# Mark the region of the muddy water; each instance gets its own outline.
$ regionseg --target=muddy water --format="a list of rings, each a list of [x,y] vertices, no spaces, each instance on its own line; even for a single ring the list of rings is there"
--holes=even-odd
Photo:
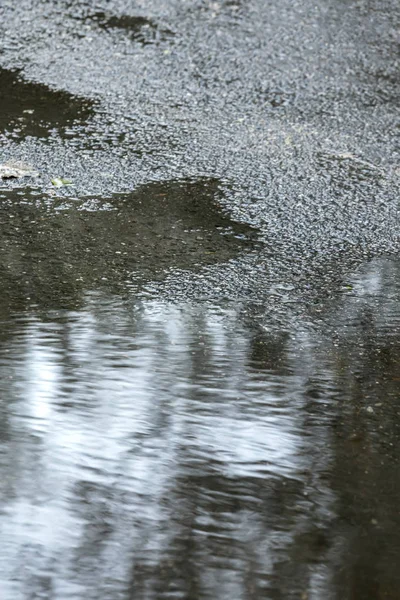
[[[399,475],[400,287],[399,262],[387,260],[374,261],[356,272],[343,293],[323,309],[313,307],[303,322],[264,329],[244,303],[160,300],[140,293],[142,283],[163,278],[172,265],[195,271],[211,261],[234,261],[239,254],[257,251],[252,230],[227,219],[218,209],[217,182],[207,181],[147,185],[133,194],[105,200],[50,198],[36,192],[18,190],[2,192],[0,375],[0,595],[3,600],[47,599],[76,600],[183,598],[360,599],[397,598],[400,581],[397,565],[400,550]],[[156,202],[163,221],[153,219]]]

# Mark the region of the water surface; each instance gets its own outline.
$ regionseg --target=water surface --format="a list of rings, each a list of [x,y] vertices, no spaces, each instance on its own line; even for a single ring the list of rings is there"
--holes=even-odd
[[[364,265],[324,308],[306,307],[302,322],[288,318],[265,330],[262,317],[273,305],[248,306],[246,302],[179,301],[140,294],[140,282],[163,278],[164,267],[199,270],[210,260],[232,261],[239,252],[253,252],[252,231],[230,221],[219,210],[213,181],[154,184],[129,195],[102,200],[50,198],[8,191],[3,193],[0,356],[0,595],[3,600],[34,598],[63,600],[216,599],[396,599],[400,582],[397,565],[400,547],[399,487],[399,424],[400,262],[384,258]],[[165,214],[168,236],[158,234],[158,224],[150,219],[157,198],[169,206]],[[209,209],[206,213],[187,200],[201,192]],[[191,251],[176,251],[183,240]]]

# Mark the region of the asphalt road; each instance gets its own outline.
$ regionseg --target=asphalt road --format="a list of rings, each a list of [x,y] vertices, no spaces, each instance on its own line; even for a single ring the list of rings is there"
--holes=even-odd
[[[40,174],[37,178],[0,180],[0,595],[3,600],[154,600],[175,598],[189,600],[398,600],[400,423],[398,405],[400,329],[399,200],[399,6],[397,0],[137,0],[0,0],[0,164],[22,160]],[[73,185],[54,186],[56,179],[67,179]]]
[[[25,130],[2,137],[0,160],[23,159],[36,166],[44,186],[55,176],[67,177],[75,183],[71,195],[127,193],[143,183],[200,177],[217,178],[225,192],[223,203],[232,218],[258,228],[266,248],[258,263],[269,264],[262,282],[310,279],[310,271],[340,276],[366,258],[398,250],[399,139],[398,134],[398,39],[399,9],[395,0],[357,1],[295,1],[269,2],[264,0],[217,2],[183,1],[116,2],[3,2],[0,7],[1,66],[22,69],[21,77],[74,95],[47,99],[47,133]],[[245,289],[259,292],[260,280],[257,274]],[[28,87],[25,93],[34,103],[45,89],[34,92]],[[80,115],[80,121],[67,121],[73,112]],[[246,277],[253,266],[245,265]],[[233,281],[228,295],[235,294]]]

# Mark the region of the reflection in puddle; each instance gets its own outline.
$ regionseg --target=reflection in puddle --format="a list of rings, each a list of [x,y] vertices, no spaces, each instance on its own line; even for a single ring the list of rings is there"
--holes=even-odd
[[[129,307],[93,296],[82,311],[49,316],[44,323],[31,316],[16,322],[6,353],[1,351],[3,412],[3,431],[2,514],[1,550],[9,559],[1,562],[0,579],[12,581],[10,594],[28,590],[44,595],[48,585],[57,590],[57,598],[145,598],[173,597],[250,598],[252,586],[266,594],[273,589],[288,553],[305,551],[297,569],[325,556],[327,542],[321,549],[313,539],[329,535],[322,529],[335,497],[323,488],[319,494],[313,488],[316,464],[313,453],[326,442],[318,429],[303,432],[306,409],[302,378],[290,356],[281,373],[263,371],[259,346],[257,363],[251,362],[252,334],[239,325],[235,311],[214,310],[203,307],[170,307],[151,302]],[[289,584],[300,590],[309,583],[300,580]]]
[[[194,182],[179,181],[147,185],[130,194],[121,194],[105,199],[98,198],[46,200],[36,191],[0,191],[0,280],[2,288],[2,304],[36,304],[43,307],[75,306],[82,297],[83,292],[103,287],[118,289],[123,285],[163,277],[166,271],[175,267],[186,269],[229,260],[241,251],[252,248],[256,232],[248,226],[233,222],[222,214],[217,204],[218,181],[205,179]]]
[[[152,184],[108,199],[44,199],[40,192],[4,191],[0,200],[1,299],[0,306],[0,599],[23,600],[28,597],[64,600],[120,600],[183,598],[214,600],[228,597],[240,600],[294,598],[352,600],[396,598],[400,583],[397,565],[400,549],[399,478],[400,262],[384,260],[366,266],[331,307],[304,320],[262,331],[245,307],[148,299],[137,298],[132,281],[152,281],[171,268],[195,269],[209,262],[224,262],[253,247],[254,230],[231,221],[218,210],[218,182],[211,180]]]
[[[395,598],[400,581],[397,564],[400,541],[398,452],[399,426],[398,396],[400,329],[399,263],[378,262],[356,280],[352,293],[344,297],[339,319],[332,313],[335,335],[298,325],[298,330],[265,332],[242,322],[237,309],[194,304],[177,305],[120,298],[100,292],[88,294],[80,311],[50,311],[40,318],[32,309],[3,319],[0,338],[1,440],[0,481],[0,592],[3,600],[54,595],[59,600],[157,598],[301,598],[353,600]]]
[[[33,136],[41,138],[50,136],[52,131],[86,120],[92,115],[92,105],[90,101],[78,98],[66,92],[52,90],[43,84],[24,81],[17,71],[10,71],[0,68],[0,133],[11,132],[11,136],[15,139],[21,139],[27,136]]]

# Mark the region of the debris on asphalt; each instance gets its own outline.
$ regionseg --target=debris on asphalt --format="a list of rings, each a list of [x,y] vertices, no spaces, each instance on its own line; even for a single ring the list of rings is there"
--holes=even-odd
[[[72,185],[73,185],[72,181],[68,179],[60,178],[53,178],[51,181],[52,185],[58,188],[65,186]]]

